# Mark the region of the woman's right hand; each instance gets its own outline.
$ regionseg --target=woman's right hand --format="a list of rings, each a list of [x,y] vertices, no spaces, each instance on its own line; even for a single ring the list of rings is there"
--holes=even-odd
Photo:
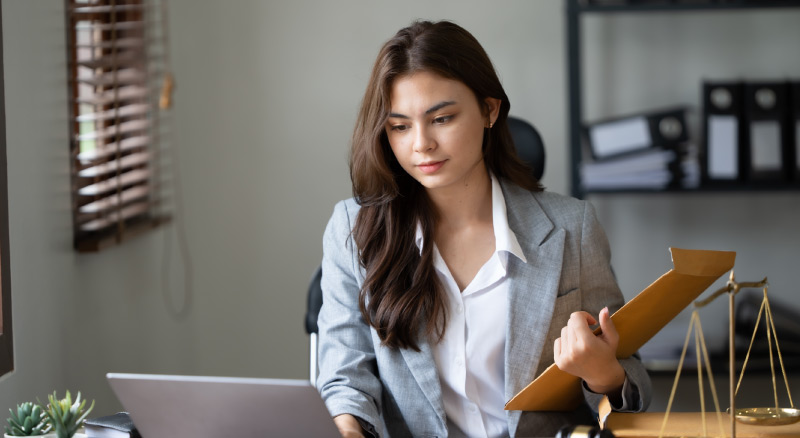
[[[363,431],[359,423],[353,415],[347,414],[342,414],[333,418],[334,422],[343,438],[364,438]]]

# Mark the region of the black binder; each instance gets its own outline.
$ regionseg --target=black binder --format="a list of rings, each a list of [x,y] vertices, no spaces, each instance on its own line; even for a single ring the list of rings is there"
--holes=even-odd
[[[790,103],[789,84],[785,82],[753,82],[745,84],[745,97],[747,128],[749,135],[747,157],[747,173],[749,181],[787,181],[793,173],[794,154],[790,118]]]
[[[704,183],[710,185],[721,182],[726,183],[743,180],[747,168],[746,164],[747,138],[747,125],[744,120],[743,86],[742,82],[717,82],[705,81],[702,88],[703,100],[703,142],[704,148],[701,152],[702,178]]]
[[[86,420],[84,424],[87,438],[100,437],[138,438],[142,438],[140,434],[133,423],[128,412],[120,412],[115,414]]]
[[[607,119],[585,125],[583,129],[584,140],[589,146],[592,156],[596,160],[603,160],[641,152],[648,149],[655,148],[671,149],[688,141],[688,135],[685,116],[686,108],[680,107],[667,109],[655,110],[644,113]]]

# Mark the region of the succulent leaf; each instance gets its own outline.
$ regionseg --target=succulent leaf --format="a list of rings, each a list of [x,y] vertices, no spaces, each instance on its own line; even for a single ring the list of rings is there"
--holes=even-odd
[[[79,391],[75,400],[73,403],[70,391],[66,391],[66,395],[64,399],[59,400],[55,392],[48,396],[49,402],[48,408],[46,414],[54,428],[58,438],[71,438],[83,424],[84,421],[94,407],[94,400],[88,409],[85,410],[86,400],[81,400],[81,394]]]
[[[16,411],[9,409],[11,416],[7,421],[8,425],[4,428],[7,435],[14,436],[25,436],[40,435],[49,431],[49,427],[47,417],[40,406],[30,402],[26,402],[18,405]]]

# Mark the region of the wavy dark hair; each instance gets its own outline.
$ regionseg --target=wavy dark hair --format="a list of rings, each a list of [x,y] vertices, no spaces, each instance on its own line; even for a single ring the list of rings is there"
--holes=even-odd
[[[374,65],[355,126],[350,157],[350,171],[354,196],[361,207],[353,229],[353,237],[359,251],[359,261],[367,274],[359,296],[360,310],[365,321],[376,330],[385,346],[419,350],[418,341],[421,335],[438,342],[444,334],[447,319],[445,298],[433,265],[433,253],[435,213],[423,187],[402,169],[391,149],[385,130],[385,125],[390,109],[390,96],[395,78],[421,71],[431,72],[445,78],[460,81],[472,90],[484,113],[489,115],[485,100],[489,97],[501,100],[499,115],[492,128],[484,130],[483,147],[486,168],[496,176],[533,191],[542,190],[531,170],[517,156],[508,127],[507,120],[510,104],[489,58],[479,43],[468,31],[449,21],[419,21],[401,30],[382,47]],[[416,223],[421,225],[424,241],[421,253],[415,244]]]

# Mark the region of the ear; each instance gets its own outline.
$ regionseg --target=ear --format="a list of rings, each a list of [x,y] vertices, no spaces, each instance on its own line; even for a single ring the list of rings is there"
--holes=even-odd
[[[501,104],[501,100],[496,98],[488,97],[484,100],[487,120],[486,123],[487,128],[491,124],[493,125],[496,121],[498,117]]]

